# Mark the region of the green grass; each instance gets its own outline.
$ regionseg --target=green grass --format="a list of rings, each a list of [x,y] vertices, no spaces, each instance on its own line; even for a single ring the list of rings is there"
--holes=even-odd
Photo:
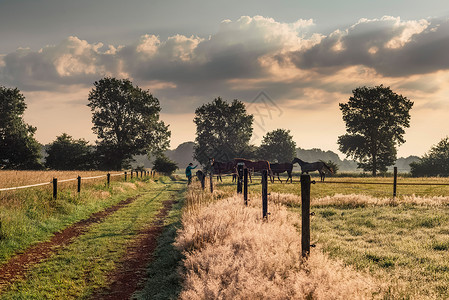
[[[136,292],[133,298],[140,299],[176,299],[181,289],[181,279],[177,269],[182,258],[181,254],[173,245],[178,230],[181,226],[181,219],[182,209],[184,205],[184,195],[182,198],[178,198],[179,202],[174,205],[169,215],[166,219],[164,225],[164,230],[158,241],[158,246],[154,253],[154,259],[150,264],[147,271],[147,279],[143,287],[140,291]]]
[[[331,207],[315,207],[316,216],[312,220],[312,239],[327,253],[332,257],[338,258],[360,270],[368,270],[386,282],[392,281],[392,289],[400,290],[393,282],[400,281],[405,287],[405,291],[400,292],[400,296],[435,295],[440,299],[449,298],[449,290],[447,286],[449,279],[449,236],[449,207],[401,206],[394,207],[388,206],[346,209]],[[300,211],[295,209],[299,216]]]
[[[49,239],[53,234],[80,220],[87,218],[91,214],[101,210],[131,196],[139,194],[139,183],[142,179],[132,179],[135,184],[111,181],[111,185],[108,189],[104,184],[97,184],[84,189],[79,196],[73,189],[61,189],[56,200],[52,199],[51,190],[42,188],[33,188],[7,194],[0,194],[0,265],[17,252],[22,251],[33,244]]]
[[[185,184],[162,178],[155,184],[147,184],[145,193],[130,204],[108,217],[101,223],[93,225],[87,233],[78,237],[73,243],[62,249],[50,258],[30,269],[27,278],[14,283],[1,295],[0,299],[21,299],[25,298],[46,299],[63,299],[72,298],[83,299],[88,298],[95,291],[108,285],[107,274],[114,270],[124,253],[128,244],[133,242],[142,228],[149,226],[157,213],[162,207],[163,200],[172,199],[181,200],[185,188]],[[178,216],[174,212],[169,220],[175,223]],[[180,210],[178,203],[176,210]]]

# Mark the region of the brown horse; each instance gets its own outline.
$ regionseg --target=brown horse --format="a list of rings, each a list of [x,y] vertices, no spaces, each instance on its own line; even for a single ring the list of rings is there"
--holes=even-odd
[[[267,170],[269,175],[271,172],[270,165],[268,161],[263,160],[257,161],[253,161],[246,159],[240,158],[236,158],[235,157],[234,162],[235,167],[237,167],[238,163],[243,163],[245,167],[249,170],[249,174],[252,172],[260,172],[260,174],[263,170]],[[251,174],[250,177],[250,181],[252,182],[251,178]]]
[[[291,163],[272,163],[274,164],[270,164],[271,173],[270,176],[271,181],[274,182],[274,175],[277,175],[279,181],[282,183],[282,181],[279,176],[280,173],[287,172],[288,176],[288,177],[286,181],[287,183],[290,178],[290,182],[292,183],[292,174],[293,164]]]
[[[236,170],[235,165],[233,161],[225,162],[219,162],[212,158],[210,161],[213,171],[213,173],[217,175],[217,181],[221,181],[222,182],[221,174],[233,174],[233,178],[232,181],[233,183],[236,179]]]
[[[325,172],[326,170],[330,172],[332,174],[333,172],[331,168],[325,163],[322,161],[315,162],[311,163],[305,162],[300,159],[295,157],[293,161],[292,160],[292,164],[297,163],[301,166],[302,175],[304,173],[309,174],[307,173],[313,171],[317,171],[319,172],[321,181],[324,181],[325,177]]]

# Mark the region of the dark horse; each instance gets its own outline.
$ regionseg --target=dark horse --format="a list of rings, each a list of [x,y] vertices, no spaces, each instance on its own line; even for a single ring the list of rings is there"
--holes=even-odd
[[[305,162],[300,159],[295,157],[293,161],[292,160],[292,164],[297,163],[301,166],[302,175],[304,173],[308,174],[308,172],[314,171],[318,171],[320,175],[321,181],[324,181],[325,177],[325,170],[329,171],[332,175],[333,172],[331,168],[322,161],[315,162],[311,163]]]
[[[279,178],[279,174],[287,171],[288,177],[286,181],[287,183],[290,178],[290,182],[292,183],[292,175],[293,163],[272,163],[274,164],[270,164],[271,173],[270,176],[272,182],[274,182],[274,175],[277,175],[279,181],[282,183],[281,179]]]
[[[232,181],[233,183],[236,179],[236,170],[235,165],[233,161],[225,162],[219,162],[212,158],[210,161],[212,167],[213,173],[217,175],[217,181],[219,180],[222,182],[221,174],[233,174],[233,178]]]
[[[268,174],[272,173],[271,172],[270,166],[269,162],[264,160],[256,161],[252,161],[247,159],[239,158],[235,158],[234,160],[234,164],[236,168],[239,163],[243,163],[246,168],[247,168],[249,172],[250,180],[252,182],[251,176],[251,172],[260,172],[260,174],[263,170],[267,170]]]

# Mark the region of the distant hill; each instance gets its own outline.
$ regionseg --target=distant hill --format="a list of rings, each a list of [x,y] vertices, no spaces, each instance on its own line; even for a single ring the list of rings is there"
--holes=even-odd
[[[296,151],[297,157],[298,157],[305,161],[311,162],[321,160],[326,161],[330,160],[335,163],[339,166],[339,172],[347,172],[362,171],[359,169],[357,169],[357,162],[352,160],[346,160],[348,159],[341,160],[339,156],[335,153],[331,151],[324,151],[320,149],[315,148],[311,149],[307,149],[297,148]],[[398,172],[410,172],[410,168],[409,164],[420,159],[418,156],[410,156],[406,158],[402,157],[398,159],[394,165],[389,167],[388,170],[392,171],[395,165],[398,168]],[[298,166],[294,168],[299,168]]]
[[[177,163],[179,169],[183,170],[189,163],[198,164],[198,162],[193,159],[194,148],[194,142],[188,141],[190,142],[185,142],[179,145],[176,149],[172,150],[167,150],[163,153],[172,160]],[[146,168],[152,168],[152,163],[146,155],[139,155],[133,157],[136,161],[131,163],[132,167],[134,168],[138,166],[143,166]]]
[[[338,154],[330,150],[324,151],[318,148],[308,149],[296,148],[296,156],[307,162],[312,162],[320,160],[327,161],[331,160],[339,166],[339,172],[360,172],[361,170],[357,168],[357,162],[352,160],[345,159],[341,160]],[[190,162],[197,164],[199,163],[193,159],[194,147],[194,142],[190,141],[180,144],[176,149],[165,151],[165,154],[172,160],[176,162],[181,170],[185,168]],[[420,159],[416,156],[410,156],[406,158],[399,158],[396,162],[395,166],[397,166],[399,172],[409,172],[410,168],[409,164]],[[146,155],[133,157],[137,161],[131,164],[134,167],[143,165],[146,168],[151,168],[152,166]],[[299,166],[295,166],[295,170],[300,170]],[[389,171],[392,171],[394,166],[389,167]]]

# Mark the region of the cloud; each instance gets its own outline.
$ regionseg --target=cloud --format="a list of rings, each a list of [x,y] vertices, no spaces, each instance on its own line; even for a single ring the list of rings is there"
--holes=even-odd
[[[104,45],[100,43],[91,43],[74,36],[69,37],[58,44],[47,46],[37,51],[22,49],[0,56],[0,84],[14,86],[25,91],[64,91],[72,87],[90,88],[94,82],[105,76],[129,78],[142,87],[150,89],[159,99],[163,99],[163,108],[168,112],[185,111],[220,96],[250,101],[262,90],[268,91],[278,103],[283,103],[288,107],[315,109],[324,105],[333,105],[359,85],[392,85],[403,92],[430,93],[439,89],[437,85],[424,83],[423,79],[439,71],[445,73],[449,68],[449,21],[432,19],[412,20],[405,21],[397,17],[385,17],[378,19],[361,19],[354,25],[337,30],[326,36],[314,31],[314,20],[301,20],[291,23],[278,22],[273,19],[260,16],[244,16],[234,21],[224,19],[216,33],[208,37],[175,35],[163,40],[156,35],[148,34],[142,36],[129,45]]]
[[[400,18],[384,17],[383,18],[370,20],[362,19],[352,26],[345,30],[337,30],[309,49],[292,52],[278,58],[279,62],[290,61],[299,69],[314,69],[329,73],[351,66],[360,65],[371,68],[385,76],[408,76],[416,74],[424,74],[449,69],[449,61],[446,56],[449,51],[449,20],[433,20],[401,21]]]

